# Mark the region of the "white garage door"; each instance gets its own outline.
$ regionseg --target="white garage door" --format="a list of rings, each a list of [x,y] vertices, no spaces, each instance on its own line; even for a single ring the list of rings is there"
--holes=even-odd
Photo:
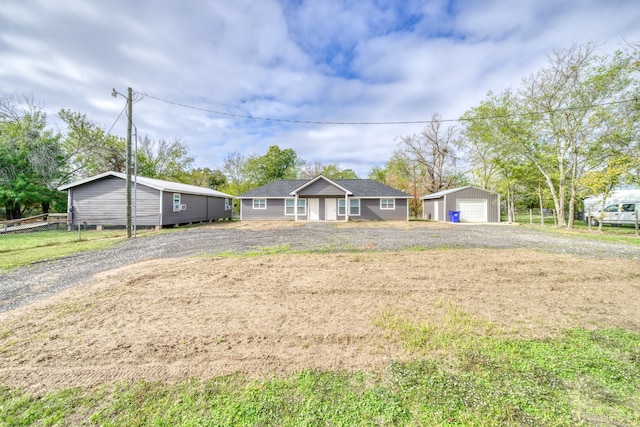
[[[487,222],[487,200],[457,200],[457,210],[460,211],[460,222]]]

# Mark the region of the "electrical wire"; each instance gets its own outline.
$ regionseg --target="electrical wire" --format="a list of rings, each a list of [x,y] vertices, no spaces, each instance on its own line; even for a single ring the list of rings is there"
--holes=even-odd
[[[103,142],[109,136],[111,131],[115,126],[126,109],[127,107],[126,103],[125,105],[121,111],[112,125],[106,133]]]
[[[576,107],[570,107],[547,111],[522,113],[509,115],[488,116],[476,118],[440,119],[434,120],[398,121],[366,121],[360,122],[301,120],[272,118],[225,112],[185,104],[157,97],[146,93],[142,93],[143,97],[147,97],[161,102],[189,109],[207,112],[209,113],[252,120],[290,123],[297,124],[336,125],[396,125],[419,124],[427,124],[449,122],[463,122],[500,119],[517,116],[533,116],[556,112],[563,112],[581,110],[586,110],[601,106],[620,104],[631,102],[638,102],[637,98],[621,100]]]
[[[336,121],[323,121],[305,120],[283,119],[255,116],[225,112],[198,107],[176,102],[153,96],[149,94],[145,93],[144,96],[162,102],[194,110],[202,111],[215,114],[253,120],[279,122],[301,124],[339,125],[390,125],[413,124],[424,124],[432,122],[434,120],[420,121],[396,121],[374,122],[358,122]],[[438,120],[441,121],[449,121],[447,120]]]

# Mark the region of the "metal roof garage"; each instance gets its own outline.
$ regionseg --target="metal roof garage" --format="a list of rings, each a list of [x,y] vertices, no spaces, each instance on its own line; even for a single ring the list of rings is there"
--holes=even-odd
[[[442,191],[421,197],[423,205],[423,219],[450,222],[450,217],[449,212],[459,212],[459,218],[460,222],[492,223],[500,223],[500,201],[499,194],[471,186],[466,186]]]

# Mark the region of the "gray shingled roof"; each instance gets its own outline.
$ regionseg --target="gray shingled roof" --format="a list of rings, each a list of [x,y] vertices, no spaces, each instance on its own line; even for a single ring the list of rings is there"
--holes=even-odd
[[[360,198],[413,198],[409,194],[373,180],[367,179],[335,179],[330,181],[346,189],[352,193],[351,197]],[[235,197],[238,198],[288,198],[293,196],[290,193],[312,180],[277,180],[254,189]]]

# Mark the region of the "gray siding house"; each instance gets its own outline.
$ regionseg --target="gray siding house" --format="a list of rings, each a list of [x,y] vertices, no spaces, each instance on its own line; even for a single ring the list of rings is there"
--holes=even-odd
[[[136,226],[159,227],[232,218],[232,202],[233,196],[207,188],[139,176],[132,178],[132,213]],[[99,228],[106,226],[126,226],[126,175],[118,172],[107,172],[92,177],[58,187],[62,191],[68,191],[68,223],[80,223]]]
[[[329,221],[368,220],[408,220],[409,216],[408,199],[413,198],[408,194],[370,179],[329,179],[321,175],[309,180],[278,180],[247,192],[236,197],[240,202],[240,220]]]
[[[455,211],[460,212],[460,222],[500,223],[500,201],[499,194],[475,187],[469,186],[466,187],[456,188],[442,191],[421,197],[423,204],[423,219],[449,222],[449,211]]]

